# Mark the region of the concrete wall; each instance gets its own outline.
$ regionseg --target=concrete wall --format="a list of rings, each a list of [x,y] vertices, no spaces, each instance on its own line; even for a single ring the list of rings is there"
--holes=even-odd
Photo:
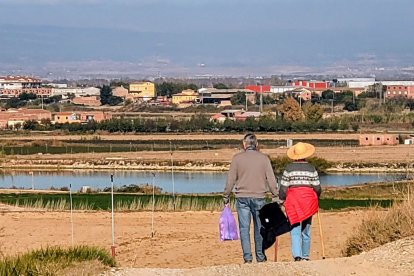
[[[359,144],[362,146],[368,146],[387,145],[395,145],[399,144],[399,137],[398,135],[390,134],[361,134],[359,138]]]

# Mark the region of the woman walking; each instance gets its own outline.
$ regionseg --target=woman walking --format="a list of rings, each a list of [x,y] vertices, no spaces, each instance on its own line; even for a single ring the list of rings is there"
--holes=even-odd
[[[287,150],[287,156],[294,161],[286,166],[282,176],[279,194],[280,200],[285,200],[284,205],[288,219],[292,227],[291,234],[292,255],[295,261],[309,260],[310,250],[312,217],[318,210],[318,200],[321,193],[321,188],[318,174],[314,166],[307,162],[306,158],[312,156],[315,151],[315,147],[311,144],[299,142]]]

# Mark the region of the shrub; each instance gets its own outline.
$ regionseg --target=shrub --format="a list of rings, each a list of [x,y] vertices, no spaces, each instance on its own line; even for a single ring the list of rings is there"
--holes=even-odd
[[[58,247],[49,247],[45,249],[36,250],[25,254],[14,257],[7,257],[0,261],[0,275],[8,276],[15,275],[59,275],[58,272],[76,263],[96,260],[107,266],[115,266],[116,264],[107,251],[95,247],[85,246],[79,246],[65,249]]]
[[[319,174],[324,173],[326,172],[328,168],[332,167],[332,162],[330,162],[323,158],[317,157],[312,157],[307,159],[307,161],[315,167]]]
[[[332,167],[332,163],[323,158],[316,157],[312,157],[307,159],[308,162],[313,165],[318,172],[319,174],[324,173],[325,173],[328,168]],[[272,166],[275,173],[276,174],[282,174],[284,169],[286,165],[292,162],[287,156],[283,156],[283,157],[272,158],[271,161]]]
[[[414,200],[412,199],[394,205],[386,212],[378,210],[374,208],[368,213],[354,233],[346,242],[345,247],[342,252],[344,256],[350,256],[364,252],[393,241],[406,237],[414,235]]]

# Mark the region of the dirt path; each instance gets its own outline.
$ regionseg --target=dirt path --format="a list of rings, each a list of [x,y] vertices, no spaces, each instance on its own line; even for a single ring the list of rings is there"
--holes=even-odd
[[[398,275],[402,276],[407,275],[413,275],[414,267],[414,237],[404,239],[394,242],[360,255],[346,258],[334,258],[322,260],[295,262],[269,262],[262,264],[244,264],[206,267],[190,269],[172,269],[124,268],[107,272],[106,275],[126,276],[141,275],[151,276],[152,275],[187,275],[210,276],[235,275],[250,275],[254,276],[261,275],[265,276],[282,275],[319,275],[323,276],[340,275],[368,275],[377,276]]]
[[[186,275],[211,276],[234,275],[268,276],[279,275],[318,275],[322,276],[341,275],[363,275],[382,276],[395,275],[406,276],[413,275],[414,269],[414,237],[412,237],[390,243],[363,254],[346,258],[333,258],[322,260],[295,262],[269,262],[262,264],[236,264],[188,269],[133,268],[127,268],[115,269],[108,271],[105,275],[127,276],[140,275],[152,276],[153,275]]]
[[[116,258],[121,268],[111,270],[105,275],[206,275],[318,275],[411,275],[414,268],[414,238],[399,241],[361,255],[348,258],[340,258],[344,242],[363,218],[365,211],[328,212],[320,214],[323,225],[326,259],[321,261],[321,250],[317,220],[313,220],[312,231],[311,262],[291,262],[289,235],[283,235],[280,240],[279,255],[279,262],[274,262],[274,248],[267,250],[269,262],[262,264],[243,265],[239,241],[223,242],[218,241],[218,212],[154,212],[154,224],[155,236],[151,238],[151,222],[152,214],[148,212],[115,213],[117,254]],[[57,245],[66,247],[71,245],[71,235],[70,214],[66,212],[48,212],[29,210],[1,205],[0,210],[0,255],[13,255],[42,247]],[[109,212],[75,212],[73,217],[74,225],[74,245],[97,245],[109,249],[111,244],[111,216]]]

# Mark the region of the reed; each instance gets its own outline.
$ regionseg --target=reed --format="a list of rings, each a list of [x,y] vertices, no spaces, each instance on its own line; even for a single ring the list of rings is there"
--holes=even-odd
[[[169,194],[160,194],[155,196],[155,211],[199,211],[203,210],[212,211],[220,211],[223,207],[222,195],[212,194],[214,195],[177,195],[174,197]],[[12,193],[10,194],[0,194],[0,202],[18,207],[33,208],[54,211],[64,211],[69,210],[69,194],[54,194]],[[365,208],[374,205],[387,208],[392,205],[393,199],[377,199],[321,198],[319,203],[321,209],[328,210],[338,210],[348,208]],[[115,208],[116,211],[151,211],[153,207],[152,195],[134,194],[115,194],[114,198]],[[111,210],[111,202],[109,193],[97,193],[95,194],[73,194],[73,210]],[[230,207],[235,211],[234,198],[231,198]],[[266,199],[270,202],[270,197]]]
[[[60,247],[50,247],[43,249],[35,250],[28,253],[12,257],[7,257],[0,260],[0,275],[4,276],[27,275],[33,276],[42,275],[60,275],[59,271],[78,263],[88,261],[93,261],[95,260],[106,266],[116,266],[116,262],[111,257],[107,251],[100,248],[88,246],[78,246],[65,249]]]

